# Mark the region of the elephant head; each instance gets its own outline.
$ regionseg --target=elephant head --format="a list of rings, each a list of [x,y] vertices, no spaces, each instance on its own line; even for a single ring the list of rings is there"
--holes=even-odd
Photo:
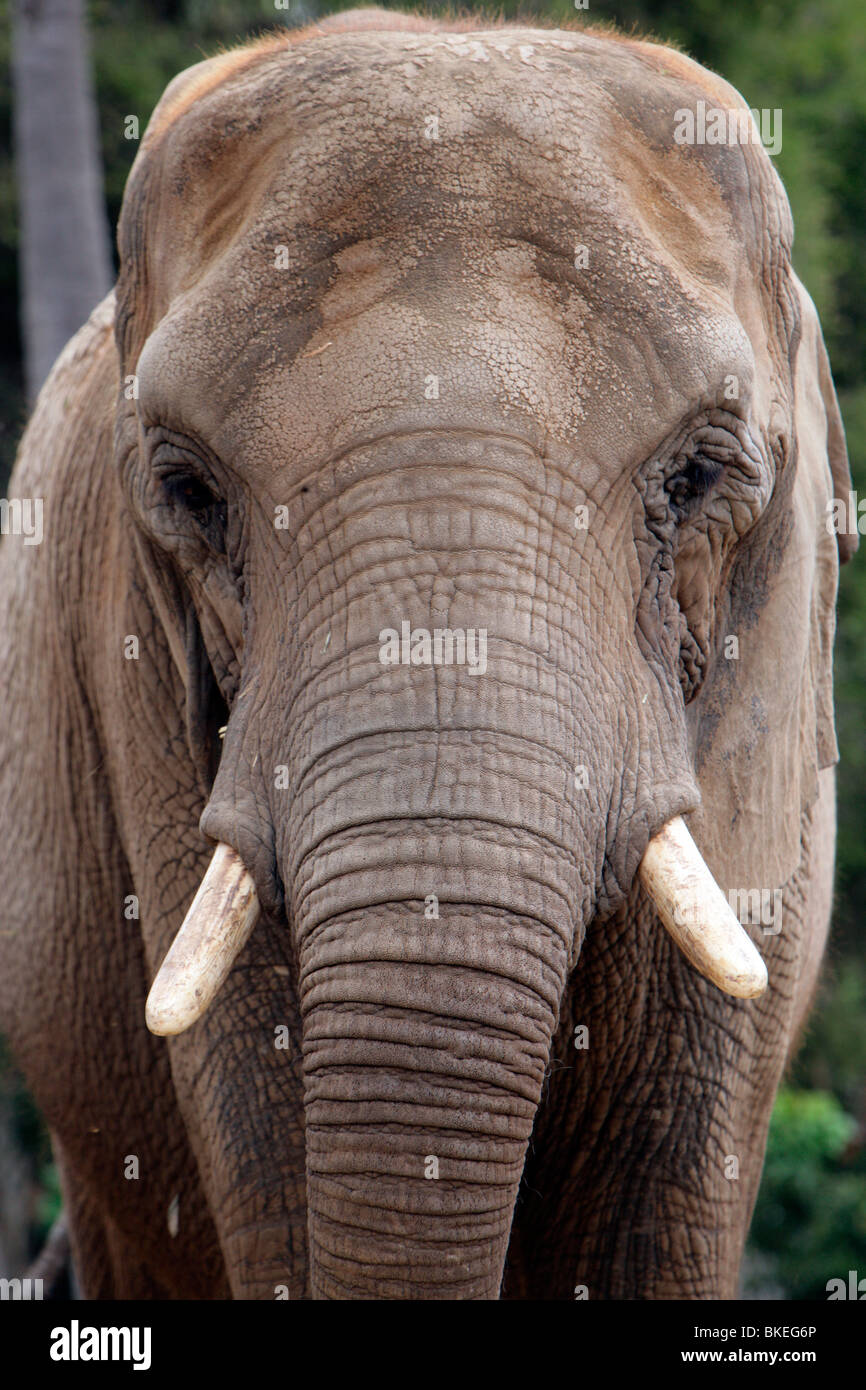
[[[215,856],[182,928],[142,924],[154,982],[147,1018],[168,1043],[184,1116],[220,1109],[220,1078],[252,1034],[250,946],[279,940],[300,1008],[311,1292],[317,1297],[496,1297],[516,1199],[562,1001],[587,937],[599,939],[648,892],[664,925],[708,979],[696,992],[709,1006],[720,985],[737,1011],[766,984],[764,962],[725,897],[733,886],[785,884],[801,861],[801,818],[817,797],[819,771],[834,761],[830,656],[838,559],[825,508],[848,479],[843,440],[816,315],[792,268],[789,205],[738,94],[684,56],[648,43],[583,32],[500,28],[472,33],[376,14],[265,40],[200,64],[172,83],[152,118],[128,184],[121,221],[116,333],[121,379],[114,448],[139,571],[183,689],[188,764],[205,804],[200,826]],[[742,138],[701,144],[676,139],[680,115],[702,104],[735,116]],[[235,1289],[249,1288],[268,1235],[228,1216],[220,1238],[239,1255]],[[227,1207],[238,1172],[197,1140],[211,1208]],[[260,1141],[256,1127],[240,1168],[279,1189],[284,1157]]]

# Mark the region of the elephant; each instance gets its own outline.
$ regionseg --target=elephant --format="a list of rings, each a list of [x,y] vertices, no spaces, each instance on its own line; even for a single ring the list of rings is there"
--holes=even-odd
[[[832,656],[838,571],[857,539],[832,521],[850,486],[843,428],[817,314],[791,263],[792,221],[786,195],[741,95],[683,53],[634,35],[357,11],[266,36],[201,62],[171,81],[149,122],[129,176],[118,226],[118,283],[59,357],[23,436],[7,507],[38,510],[43,534],[7,534],[0,550],[3,624],[1,1024],[51,1132],[80,1292],[86,1299],[697,1300],[734,1297],[775,1095],[814,998],[830,918],[835,830]]]

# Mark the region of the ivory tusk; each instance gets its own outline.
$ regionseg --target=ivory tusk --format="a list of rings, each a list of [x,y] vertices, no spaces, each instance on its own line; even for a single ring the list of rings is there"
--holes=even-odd
[[[713,878],[682,818],[678,816],[666,824],[650,841],[638,871],[639,879],[653,903],[666,929],[687,958],[699,972],[729,995],[740,998],[752,998],[762,993],[768,984],[766,965]]]
[[[150,1032],[159,1035],[176,1035],[184,1031],[205,1013],[225,980],[259,918],[260,909],[254,880],[235,851],[226,844],[220,843],[182,924],[153,982],[146,1004],[146,1022]]]

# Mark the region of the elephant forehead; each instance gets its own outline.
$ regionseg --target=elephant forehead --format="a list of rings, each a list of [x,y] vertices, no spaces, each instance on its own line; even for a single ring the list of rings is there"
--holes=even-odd
[[[269,276],[250,275],[243,252],[229,258],[173,308],[150,337],[138,365],[143,415],[202,435],[223,457],[238,458],[252,450],[257,460],[326,458],[374,436],[403,431],[460,427],[515,433],[537,448],[556,437],[582,456],[617,467],[640,462],[649,450],[733,373],[747,402],[754,372],[752,347],[740,323],[729,314],[691,311],[687,299],[664,294],[642,315],[636,300],[600,314],[576,291],[564,302],[559,285],[538,272],[531,247],[483,245],[462,263],[461,246],[432,249],[424,264],[402,270],[382,244],[366,243],[342,251],[335,271],[312,303],[301,309],[288,289],[276,295]]]
[[[493,30],[474,35],[367,33],[308,39],[297,47],[265,46],[217,59],[211,81],[222,71],[224,80],[185,107],[183,94],[156,111],[143,153],[155,168],[164,254],[159,265],[170,291],[183,287],[240,235],[269,238],[281,233],[303,251],[327,253],[333,242],[401,229],[408,244],[421,250],[444,229],[532,232],[572,259],[584,233],[591,235],[599,261],[621,255],[623,239],[654,239],[665,261],[711,289],[729,286],[738,236],[736,211],[749,210],[748,177],[741,148],[707,150],[675,143],[676,113],[707,94],[690,77],[703,71],[690,63],[685,74],[649,65],[636,46],[582,35],[528,30]],[[205,75],[188,85],[195,94]]]
[[[648,63],[637,47],[574,33],[495,30],[472,35],[362,34],[308,40],[294,48],[266,48],[192,103],[157,115],[146,154],[157,165],[150,302],[161,307],[166,389],[182,361],[186,385],[197,375],[202,389],[186,394],[207,410],[210,429],[230,418],[239,429],[284,430],[303,448],[341,447],[353,436],[358,416],[387,411],[417,394],[419,427],[434,422],[429,393],[449,389],[452,408],[488,400],[494,429],[515,409],[573,441],[589,419],[598,443],[607,417],[618,458],[659,430],[659,414],[672,418],[729,372],[748,379],[753,353],[737,312],[745,293],[743,209],[751,216],[743,151],[717,151],[714,160],[674,142],[675,111],[698,96],[694,65],[672,53],[670,71]],[[147,355],[151,383],[160,378],[153,350]],[[335,421],[335,382],[346,419]]]

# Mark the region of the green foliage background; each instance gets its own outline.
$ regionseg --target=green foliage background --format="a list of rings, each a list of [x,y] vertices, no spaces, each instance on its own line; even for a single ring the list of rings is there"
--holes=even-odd
[[[588,10],[576,10],[571,0],[506,0],[486,13],[515,18],[616,23],[676,44],[735,84],[752,107],[783,109],[783,147],[776,161],[791,201],[796,226],[795,263],[821,314],[848,435],[854,488],[866,497],[866,180],[862,174],[866,139],[866,15],[862,0],[592,0]],[[855,1269],[866,1275],[866,931],[863,911],[866,889],[866,561],[854,562],[842,574],[836,654],[837,727],[841,753],[839,777],[839,842],[835,925],[816,1012],[774,1114],[762,1188],[753,1224],[744,1285],[753,1296],[824,1298],[826,1281]],[[91,0],[89,18],[102,141],[108,214],[114,225],[136,145],[124,138],[124,117],[138,114],[142,130],[165,85],[177,72],[219,48],[279,24],[294,26],[350,4],[291,0],[289,10],[276,10],[273,0]],[[17,217],[10,142],[10,90],[6,83],[0,89],[0,312],[5,323],[17,324]],[[20,1137],[42,1174],[42,1191],[34,1205],[34,1242],[50,1220],[59,1200],[43,1134],[26,1094],[7,1065],[0,1091],[10,1098]],[[24,418],[19,340],[14,330],[0,346],[0,483],[4,483]],[[0,62],[9,65],[8,23],[0,30]],[[471,2],[460,8],[480,12],[486,7]]]

